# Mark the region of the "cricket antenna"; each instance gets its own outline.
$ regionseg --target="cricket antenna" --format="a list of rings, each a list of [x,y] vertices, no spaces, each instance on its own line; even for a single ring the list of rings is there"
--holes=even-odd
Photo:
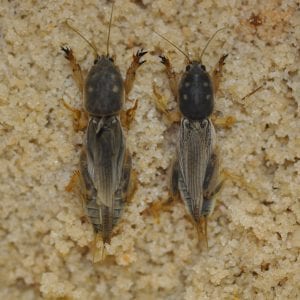
[[[251,96],[255,93],[262,88],[263,88],[263,85],[262,85],[258,87],[243,97],[241,100],[242,101]]]
[[[218,33],[223,30],[227,28],[228,27],[224,27],[219,29],[210,37],[210,38],[206,44],[204,48],[201,53],[199,61],[202,62],[202,58],[205,52],[205,51],[209,45],[210,43],[214,38],[217,34]]]
[[[87,39],[75,28],[71,25],[69,25],[71,24],[67,21],[71,19],[69,17],[65,22],[66,25],[72,30],[76,33],[83,39],[84,39],[93,50],[96,58],[99,57],[96,47]]]
[[[112,3],[112,5],[110,17],[108,32],[107,43],[107,57],[109,57],[109,47],[110,33],[112,21],[112,17],[113,13],[114,3]]]
[[[152,31],[166,41],[173,46],[179,51],[187,58],[189,63],[191,62],[191,61],[188,55],[172,42],[157,32],[153,30]]]

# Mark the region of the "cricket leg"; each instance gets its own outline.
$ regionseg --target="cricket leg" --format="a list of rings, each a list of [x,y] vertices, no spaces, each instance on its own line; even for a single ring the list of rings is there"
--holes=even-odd
[[[179,200],[180,199],[180,195],[178,186],[179,174],[179,163],[177,159],[175,159],[172,163],[170,169],[170,181],[169,186],[170,192],[170,196],[173,201]]]
[[[213,83],[214,93],[216,94],[218,90],[220,82],[220,80],[222,76],[223,67],[225,64],[225,59],[227,58],[228,54],[225,54],[220,58],[218,62],[214,68],[212,75],[212,79]]]
[[[214,68],[212,75],[213,86],[215,95],[217,93],[219,88],[220,82],[222,75],[223,67],[225,64],[225,59],[227,58],[228,54],[226,54],[221,57],[218,62]],[[216,115],[212,115],[212,120],[215,126],[224,128],[229,129],[236,123],[236,118],[232,116],[224,117],[217,117]]]
[[[167,105],[167,101],[165,97],[160,93],[158,88],[154,83],[153,85],[153,92],[155,97],[155,101],[156,109],[164,115],[170,123],[176,123],[180,122],[181,119],[181,115],[179,111],[175,110],[168,110]]]
[[[127,71],[125,80],[124,84],[125,92],[125,101],[129,101],[129,94],[132,89],[136,74],[137,69],[143,64],[147,61],[143,60],[141,62],[141,58],[147,53],[147,51],[143,51],[143,49],[139,49],[133,56],[133,58],[132,62]],[[138,101],[136,99],[135,102],[133,106],[127,110],[121,112],[121,119],[122,125],[128,129],[134,118],[138,105]]]
[[[127,71],[125,80],[124,85],[125,89],[125,93],[126,101],[129,94],[132,89],[136,74],[137,69],[143,64],[146,62],[145,60],[141,61],[141,59],[146,53],[147,55],[147,51],[143,51],[143,49],[139,49],[133,56],[132,62]]]
[[[116,191],[114,197],[114,203],[113,222],[113,226],[117,225],[117,224],[120,220],[121,215],[123,211],[125,204],[130,202],[132,198],[137,187],[136,182],[137,181],[131,182],[133,181],[132,170],[132,163],[131,156],[128,150],[126,150],[126,151],[122,172],[120,183],[117,190]]]
[[[132,199],[138,187],[138,183],[137,174],[135,170],[131,170],[130,179],[128,189],[127,196],[127,200],[129,203]]]
[[[97,192],[95,188],[92,180],[88,172],[87,155],[85,150],[83,150],[80,157],[81,181],[83,200],[83,208],[85,211],[85,215],[88,219],[91,224],[92,224],[94,233],[94,239],[91,246],[91,250],[94,264],[100,260],[96,256],[98,248],[97,246],[99,241],[102,240],[102,252],[100,261],[104,260],[105,244],[106,243],[103,236],[103,228],[100,216],[101,211],[99,206],[97,203]]]
[[[211,118],[212,121],[214,125],[218,128],[222,128],[229,129],[237,122],[236,118],[232,116],[224,117],[217,117],[216,115],[212,115]]]
[[[81,94],[82,99],[83,97],[84,82],[82,73],[81,68],[76,59],[74,55],[73,51],[70,47],[66,46],[61,46],[61,50],[64,52],[64,56],[69,62],[72,69],[73,75],[73,77],[76,83],[77,84]]]
[[[161,211],[170,211],[173,206],[174,206],[174,202],[180,199],[180,196],[178,186],[178,171],[179,173],[178,164],[178,160],[175,160],[171,165],[169,169],[170,178],[169,187],[169,193],[170,197],[166,200],[162,200],[160,199],[151,203],[148,208],[147,208],[141,213],[145,214],[152,215],[158,224],[160,221],[159,216]]]
[[[166,56],[162,55],[160,55],[161,62],[165,67],[165,71],[169,80],[170,87],[172,92],[175,99],[177,98],[177,93],[178,85],[177,87],[178,81],[178,76],[173,69],[173,68],[169,60]]]
[[[129,129],[131,124],[134,119],[135,115],[138,106],[138,102],[139,101],[135,100],[134,105],[130,108],[126,110],[121,111],[120,116],[121,123],[123,127],[124,127],[128,130]]]
[[[126,202],[130,202],[132,199],[137,189],[137,176],[136,172],[132,169],[132,160],[130,152],[127,149],[126,154],[125,162],[123,168],[122,181],[123,185],[122,188],[122,192],[126,201]]]
[[[206,246],[208,249],[208,229],[207,231],[208,216],[213,212],[215,205],[215,200],[216,202],[215,196],[220,190],[222,186],[224,181],[219,182],[219,154],[217,149],[215,149],[211,156],[207,167],[203,185],[203,205],[201,211],[201,216],[199,225],[206,241]]]
[[[201,216],[208,216],[213,212],[215,201],[215,197],[214,197],[220,190],[222,186],[224,181],[220,181],[219,178],[219,154],[217,149],[215,149],[215,150],[212,154],[207,167],[204,180],[203,187],[203,195],[204,199],[203,200],[203,204],[201,212]]]
[[[71,106],[67,103],[66,103],[64,99],[61,99],[61,101],[64,107],[72,113],[73,121],[73,127],[76,132],[85,130],[88,124],[88,115],[85,111],[77,109]]]
[[[97,191],[89,174],[88,167],[86,150],[85,149],[81,151],[80,160],[80,179],[81,187],[80,191],[82,202],[82,207],[84,211],[85,215],[87,215],[91,224],[93,225],[94,232],[97,233],[101,231],[102,227],[101,221],[99,215],[99,206],[97,203]]]
[[[65,190],[68,192],[73,192],[78,185],[80,180],[80,172],[81,171],[77,170],[73,172],[73,174],[70,179],[68,184],[67,185],[66,187],[65,185]]]
[[[71,67],[73,72],[73,77],[80,91],[82,104],[83,104],[83,96],[84,82],[82,72],[79,64],[78,64],[76,59],[71,48],[67,46],[62,46],[61,48],[64,53],[65,58],[69,61]],[[73,118],[73,126],[75,131],[79,131],[85,129],[87,125],[88,120],[88,116],[86,112],[82,110],[76,109],[67,104],[64,100],[62,100],[63,104],[68,110],[72,112]]]
[[[179,122],[181,118],[181,113],[177,110],[169,110],[167,107],[167,102],[166,97],[160,94],[158,87],[154,84],[153,85],[153,90],[155,97],[155,103],[157,110],[164,114],[169,122],[174,123]],[[161,62],[165,67],[165,71],[168,78],[171,91],[174,97],[175,101],[177,100],[177,92],[178,74],[175,73],[168,58],[164,55],[160,55]]]

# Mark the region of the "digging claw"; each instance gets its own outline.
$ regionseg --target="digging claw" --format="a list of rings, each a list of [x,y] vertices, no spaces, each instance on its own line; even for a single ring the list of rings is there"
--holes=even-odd
[[[135,55],[135,59],[136,59],[139,65],[141,65],[145,63],[146,61],[147,60],[140,61],[141,57],[143,57],[146,53],[147,55],[148,51],[144,51],[143,47],[142,49],[139,49]]]

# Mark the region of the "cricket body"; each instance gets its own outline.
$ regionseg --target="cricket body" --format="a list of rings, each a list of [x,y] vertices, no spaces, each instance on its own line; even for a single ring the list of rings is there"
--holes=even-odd
[[[174,164],[172,178],[172,194],[178,189],[188,211],[190,213],[197,228],[201,225],[201,217],[205,218],[212,212],[214,205],[214,195],[217,184],[219,169],[215,130],[210,118],[213,111],[214,103],[214,99],[212,83],[209,75],[206,71],[204,66],[199,61],[194,61],[188,65],[179,85],[178,97],[179,107],[182,116],[180,124],[179,140],[176,160]]]
[[[127,149],[122,125],[128,128],[133,119],[137,104],[136,100],[134,107],[124,111],[123,109],[124,95],[126,100],[132,87],[136,71],[145,61],[140,61],[141,57],[148,52],[140,50],[133,56],[133,60],[127,71],[126,78],[124,83],[118,67],[114,63],[113,58],[109,56],[108,49],[110,28],[112,17],[112,8],[107,43],[107,55],[98,55],[96,48],[68,23],[67,25],[85,39],[95,52],[95,61],[88,74],[84,84],[83,82],[80,67],[76,61],[71,48],[64,46],[62,48],[73,69],[75,78],[84,95],[82,95],[84,109],[82,113],[86,115],[87,123],[87,129],[84,141],[84,146],[80,158],[80,171],[78,172],[81,185],[80,192],[83,199],[86,212],[92,225],[96,237],[100,235],[104,245],[110,243],[113,229],[120,219],[124,206],[132,191],[131,177],[132,171],[131,155]],[[77,117],[81,113],[65,104]],[[74,116],[74,124],[81,124]],[[84,126],[77,126],[81,130]]]
[[[172,198],[180,197],[183,201],[188,212],[197,230],[199,239],[204,234],[207,243],[207,217],[213,212],[215,200],[214,195],[220,190],[222,183],[219,182],[219,157],[214,126],[210,118],[214,109],[214,93],[217,89],[218,85],[218,81],[224,61],[227,55],[223,56],[218,63],[213,73],[213,80],[200,60],[209,43],[218,31],[211,38],[206,45],[202,52],[199,60],[192,60],[172,42],[168,41],[187,57],[188,63],[185,71],[180,80],[179,84],[177,84],[176,75],[172,69],[170,62],[165,56],[160,56],[161,62],[165,65],[167,74],[169,78],[172,91],[178,103],[180,114],[180,124],[179,137],[176,156],[171,169],[171,177],[170,190]]]
[[[89,115],[88,125],[86,134],[85,147],[80,160],[80,166],[82,179],[86,194],[86,210],[94,229],[95,233],[102,233],[103,243],[109,243],[113,227],[119,219],[123,208],[130,178],[131,168],[131,162],[130,155],[126,153],[125,139],[119,117],[119,113],[122,107],[124,90],[123,81],[119,70],[108,57],[102,56],[96,60],[87,77],[85,87],[85,97],[84,106]]]

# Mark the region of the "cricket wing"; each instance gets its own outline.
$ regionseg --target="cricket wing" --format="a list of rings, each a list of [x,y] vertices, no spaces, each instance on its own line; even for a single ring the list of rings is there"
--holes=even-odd
[[[205,216],[207,216],[211,214],[214,208],[215,202],[215,195],[218,193],[222,186],[223,182],[219,180],[219,154],[217,149],[214,149],[214,150],[209,161],[206,171],[204,183],[204,201],[201,214]]]
[[[114,209],[113,222],[113,226],[115,226],[118,222],[120,218],[125,204],[127,199],[129,186],[131,178],[131,172],[132,164],[131,155],[127,150],[127,152],[125,156],[124,163],[122,171],[122,175],[120,183],[114,197]]]
[[[94,183],[94,185],[97,191],[97,199],[98,205],[103,205],[113,209],[113,203],[114,195],[120,183],[121,178],[125,152],[125,142],[123,133],[119,119],[115,117],[111,117],[109,118],[92,118],[89,124],[87,135],[87,147],[88,159],[89,173]]]
[[[197,223],[199,221],[203,204],[204,192],[203,188],[204,184],[207,167],[214,147],[214,129],[212,123],[207,119],[196,121],[185,119],[183,119],[181,123],[180,132],[180,138],[178,150],[179,167],[180,171],[179,178],[179,184],[181,195],[186,205],[194,219]]]

